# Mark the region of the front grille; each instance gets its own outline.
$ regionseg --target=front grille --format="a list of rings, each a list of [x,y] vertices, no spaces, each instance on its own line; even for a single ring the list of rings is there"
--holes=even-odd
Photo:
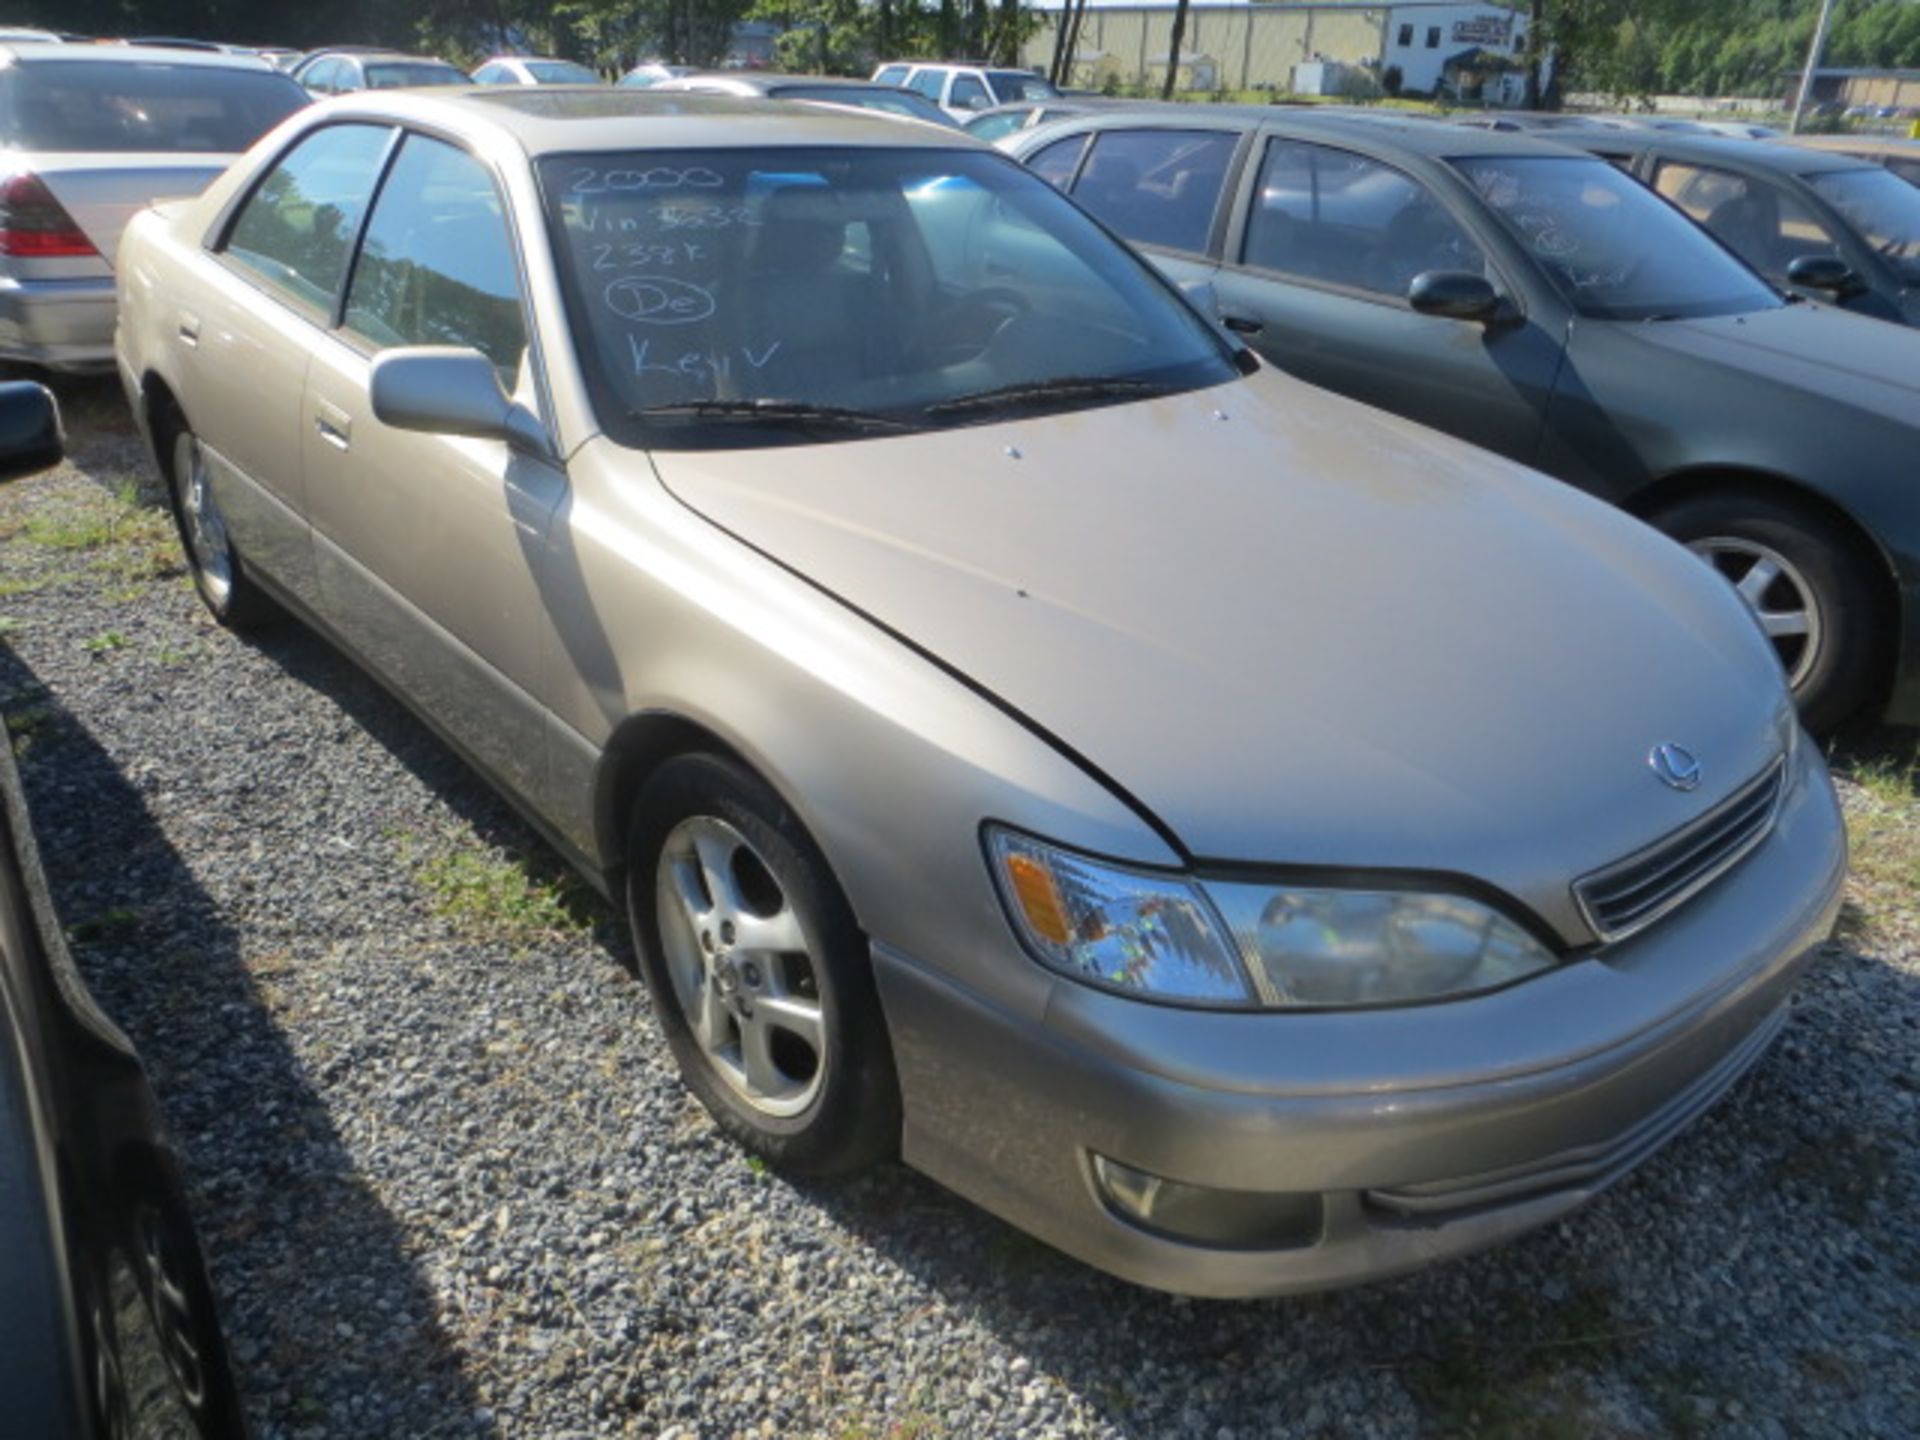
[[[1763,840],[1772,828],[1785,783],[1786,761],[1778,760],[1764,774],[1704,816],[1627,859],[1575,881],[1575,896],[1590,927],[1605,942],[1620,940],[1665,915],[1728,870]]]

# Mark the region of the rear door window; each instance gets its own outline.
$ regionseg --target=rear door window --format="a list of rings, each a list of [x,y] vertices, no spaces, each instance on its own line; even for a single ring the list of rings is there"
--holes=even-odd
[[[1404,300],[1413,278],[1426,271],[1453,271],[1489,275],[1485,253],[1427,188],[1396,168],[1355,153],[1315,144],[1276,139],[1269,142],[1255,189],[1242,247],[1241,263],[1323,284]]]
[[[913,72],[906,82],[906,87],[915,90],[938,104],[941,99],[947,72],[939,70],[923,68]]]
[[[354,270],[343,328],[379,349],[407,345],[448,345],[476,348],[493,361],[508,389],[513,388],[526,341],[515,252],[501,199],[485,167],[459,148],[416,134],[407,137],[376,202]]]
[[[270,171],[241,208],[222,249],[229,259],[264,280],[278,294],[325,319],[331,317],[357,227],[371,197],[392,133],[387,127],[358,124],[330,125],[305,137]]]
[[[987,108],[993,103],[986,87],[979,79],[969,75],[962,74],[955,77],[951,95],[951,104],[957,108],[976,110]]]
[[[1130,241],[1188,252],[1204,252],[1238,136],[1233,133],[1182,129],[1178,130],[1107,130],[1096,133],[1092,153],[1073,186],[1072,196],[1096,216]]]
[[[906,77],[909,68],[904,65],[889,65],[879,70],[873,78],[873,83],[899,87]]]

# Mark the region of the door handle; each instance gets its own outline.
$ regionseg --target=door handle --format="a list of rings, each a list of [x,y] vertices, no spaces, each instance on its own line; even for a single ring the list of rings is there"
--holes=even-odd
[[[343,452],[350,448],[351,419],[345,411],[325,401],[320,401],[316,407],[315,424],[317,432],[323,440]]]
[[[199,342],[201,322],[197,315],[187,312],[181,312],[178,319],[177,333],[181,341],[189,348],[196,348]]]
[[[1254,335],[1262,332],[1263,326],[1258,320],[1233,315],[1223,315],[1222,322],[1228,330],[1241,334]]]

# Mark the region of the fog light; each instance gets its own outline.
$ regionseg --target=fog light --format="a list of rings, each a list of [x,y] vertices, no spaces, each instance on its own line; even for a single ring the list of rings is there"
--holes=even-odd
[[[1104,1200],[1118,1217],[1141,1228],[1175,1240],[1226,1248],[1255,1249],[1293,1248],[1317,1242],[1322,1228],[1322,1202],[1319,1194],[1236,1190],[1199,1186],[1167,1179],[1094,1154],[1091,1158],[1094,1177]]]

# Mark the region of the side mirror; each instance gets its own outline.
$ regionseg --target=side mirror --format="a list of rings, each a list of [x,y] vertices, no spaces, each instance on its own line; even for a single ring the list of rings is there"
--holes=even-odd
[[[1416,276],[1410,284],[1407,296],[1410,307],[1419,313],[1484,324],[1491,324],[1500,315],[1501,303],[1498,293],[1484,276],[1467,272],[1427,271]]]
[[[16,479],[54,467],[64,458],[64,437],[57,401],[47,387],[32,381],[0,382],[0,481]]]
[[[1852,269],[1836,255],[1809,255],[1796,258],[1787,266],[1786,277],[1790,284],[1801,288],[1828,293],[1840,297],[1860,293],[1865,287]]]
[[[377,419],[396,428],[433,433],[500,439],[517,450],[543,459],[553,458],[549,439],[540,421],[503,391],[492,361],[475,349],[458,347],[405,347],[382,352],[373,362],[370,381],[371,407]]]

